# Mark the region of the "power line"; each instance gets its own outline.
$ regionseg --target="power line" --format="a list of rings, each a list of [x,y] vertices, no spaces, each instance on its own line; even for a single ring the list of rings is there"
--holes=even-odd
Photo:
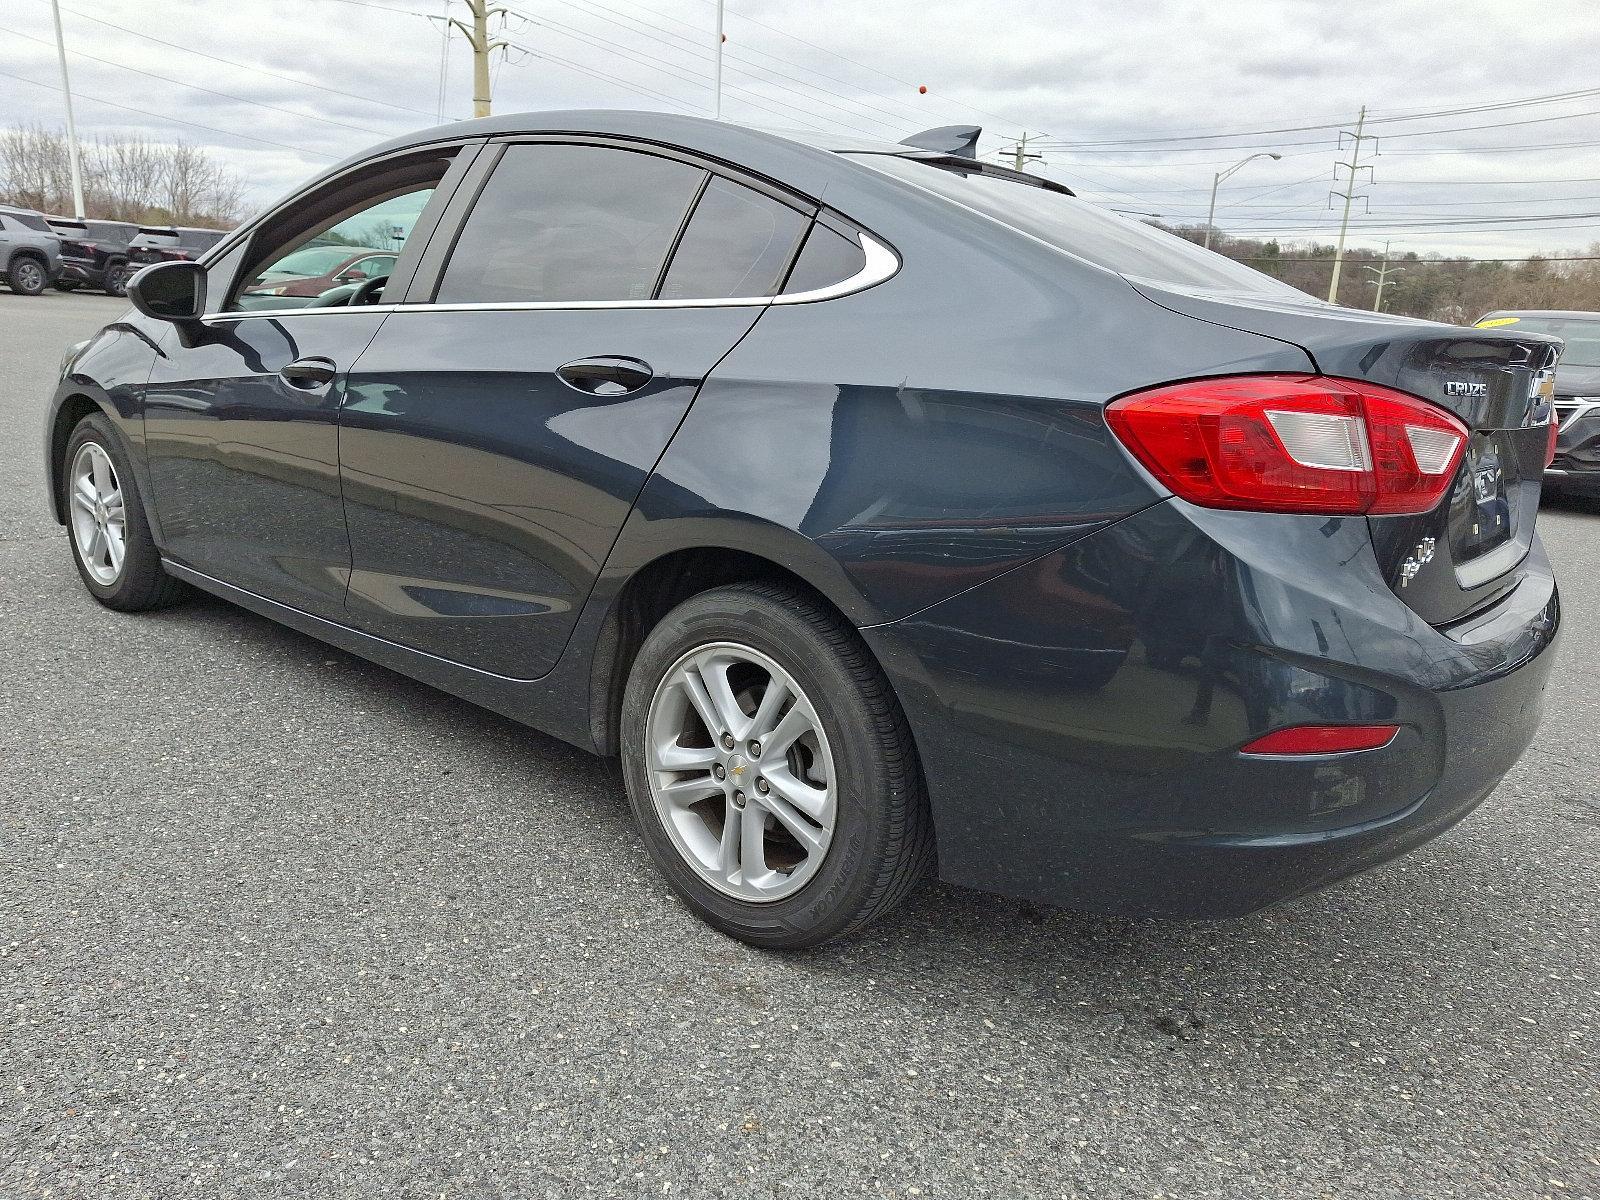
[[[161,81],[251,106],[278,112],[304,120],[310,120],[359,132],[381,135],[382,131],[317,116],[263,102],[250,100],[233,94],[187,82],[75,50],[69,52],[75,58],[85,59]],[[46,45],[52,44],[45,39],[0,25],[0,31],[27,40]]]
[[[434,116],[429,111],[344,91],[257,66],[218,56],[187,46],[167,41],[144,32],[113,23],[81,11],[63,6],[63,10],[83,19],[186,53],[281,80],[295,85],[405,112]]]
[[[339,157],[235,131],[222,129],[151,111],[91,95],[75,88],[73,93],[74,97],[132,112],[161,121],[182,125],[229,137],[247,140],[303,154],[334,161]],[[58,92],[62,90],[59,86],[45,83],[6,71],[0,70],[0,76]]]

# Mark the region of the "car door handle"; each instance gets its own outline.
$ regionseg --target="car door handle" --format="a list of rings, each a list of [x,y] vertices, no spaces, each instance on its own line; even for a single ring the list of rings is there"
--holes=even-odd
[[[598,356],[569,362],[557,369],[556,375],[566,385],[585,394],[606,398],[616,398],[637,392],[649,384],[653,378],[653,371],[649,364],[637,359],[621,356]]]
[[[289,386],[302,391],[315,391],[330,384],[337,375],[337,365],[330,360],[318,357],[309,357],[293,361],[279,370],[279,377]]]

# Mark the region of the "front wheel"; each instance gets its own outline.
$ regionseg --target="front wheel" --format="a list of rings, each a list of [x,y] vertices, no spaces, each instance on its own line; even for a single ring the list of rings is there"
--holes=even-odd
[[[44,291],[48,280],[45,268],[33,258],[22,257],[13,260],[8,269],[7,280],[11,290],[19,294],[36,297]]]
[[[898,701],[858,635],[814,598],[791,588],[766,584],[740,584],[703,593],[679,605],[650,632],[631,669],[621,714],[624,780],[646,847],[674,890],[698,915],[720,930],[760,948],[806,948],[854,931],[894,907],[929,869],[933,859],[932,830],[916,756]]]
[[[101,604],[123,611],[137,611],[167,606],[183,596],[183,585],[165,572],[146,519],[136,479],[108,419],[98,414],[84,417],[72,431],[63,459],[62,498],[74,562],[85,586]]]

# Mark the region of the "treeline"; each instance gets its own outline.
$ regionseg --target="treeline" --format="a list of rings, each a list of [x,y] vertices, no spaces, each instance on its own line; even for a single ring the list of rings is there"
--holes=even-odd
[[[1442,255],[1393,252],[1382,297],[1383,311],[1466,324],[1495,309],[1563,309],[1600,311],[1600,242],[1583,249],[1556,250],[1511,262],[1490,262]],[[1214,235],[1211,248],[1324,300],[1327,296],[1335,248],[1331,243],[1299,242],[1282,245],[1278,242]],[[1346,248],[1337,302],[1370,310],[1375,300],[1377,273],[1383,262],[1382,250],[1368,247]],[[1204,226],[1164,227],[1190,240],[1202,242]]]
[[[243,213],[244,180],[201,148],[185,142],[163,143],[140,138],[98,136],[90,141],[79,141],[86,215],[93,218],[138,222],[229,228],[238,223]],[[68,142],[63,133],[38,125],[23,125],[0,129],[0,198],[6,203],[54,214],[71,214],[73,206]]]

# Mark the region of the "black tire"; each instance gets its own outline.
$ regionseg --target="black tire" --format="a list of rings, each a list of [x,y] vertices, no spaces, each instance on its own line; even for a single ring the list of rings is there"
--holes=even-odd
[[[48,273],[46,267],[31,255],[19,254],[8,264],[7,283],[12,291],[20,295],[36,296],[42,293],[48,284]]]
[[[121,611],[144,611],[168,606],[186,597],[185,585],[165,572],[148,524],[137,481],[120,440],[106,416],[95,414],[84,417],[71,432],[61,464],[62,511],[66,515],[69,554],[86,588],[102,605]],[[71,467],[81,448],[93,441],[110,457],[124,505],[124,557],[120,573],[108,585],[93,577],[77,548],[72,525]]]
[[[80,285],[80,281],[76,280],[59,280],[54,284],[55,290],[62,292],[71,292],[77,289]]]
[[[127,282],[133,272],[128,263],[117,263],[108,267],[104,277],[102,289],[107,295],[120,298],[126,296],[127,290]]]
[[[800,950],[851,933],[895,907],[934,863],[933,830],[914,745],[896,696],[859,635],[813,596],[781,585],[753,583],[727,586],[697,595],[673,608],[647,636],[630,670],[620,717],[623,778],[646,848],[672,888],[697,915],[724,933],[759,948]],[[833,836],[814,875],[796,892],[768,903],[739,900],[710,885],[679,853],[655,808],[646,753],[646,725],[658,684],[682,657],[699,646],[732,641],[760,651],[788,672],[811,700],[834,756],[836,813]]]

